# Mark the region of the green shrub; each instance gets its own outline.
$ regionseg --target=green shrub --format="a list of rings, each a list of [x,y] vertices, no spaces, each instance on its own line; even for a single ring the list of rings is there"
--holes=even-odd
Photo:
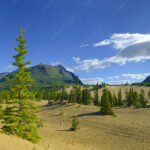
[[[78,128],[79,120],[78,122],[78,117],[76,116],[74,117],[73,117],[72,121],[72,125],[71,129],[72,131],[76,131]]]

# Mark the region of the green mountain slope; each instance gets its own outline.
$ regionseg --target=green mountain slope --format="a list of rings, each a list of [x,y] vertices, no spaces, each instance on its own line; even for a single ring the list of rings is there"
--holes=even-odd
[[[149,76],[142,82],[145,82],[150,83],[150,76]]]
[[[64,67],[60,65],[56,66],[47,65],[43,64],[41,64],[31,67],[29,71],[31,72],[31,76],[34,80],[33,85],[37,85],[41,84],[39,85],[52,84],[64,84],[75,83],[76,81],[76,76],[71,72],[67,71]],[[5,77],[9,77],[8,76],[11,78],[13,73],[15,73],[15,70],[14,72],[8,73],[1,73],[0,76],[0,84],[6,85],[9,83],[5,81]],[[83,84],[82,83],[79,79],[79,84]]]

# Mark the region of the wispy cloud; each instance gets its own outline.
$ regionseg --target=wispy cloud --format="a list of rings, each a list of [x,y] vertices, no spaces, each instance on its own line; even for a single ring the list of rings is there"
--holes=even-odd
[[[80,48],[88,47],[90,45],[88,44],[82,44],[81,43]]]
[[[74,69],[72,70],[76,70],[89,71],[97,69],[104,69],[104,68],[109,66],[109,63],[107,63],[103,61],[101,61],[97,59],[92,59],[80,60],[80,58],[77,58],[73,57],[73,59],[78,65],[72,68]]]
[[[127,2],[128,4],[129,0],[125,0],[123,1],[117,6],[113,12],[114,16],[115,15],[121,11],[126,5],[127,7]]]
[[[80,58],[78,57],[72,57],[73,60],[77,63],[81,62],[80,61]]]
[[[65,67],[66,70],[70,72],[74,72],[75,71],[71,68],[67,67]]]
[[[92,85],[98,83],[96,82],[100,83],[104,81],[103,78],[87,78],[85,79],[81,79],[81,81],[85,84],[87,84]]]
[[[113,85],[118,85],[122,84],[131,83],[131,81],[129,80],[120,80],[118,81],[109,81],[106,83]]]
[[[41,10],[42,13],[44,13],[52,6],[55,1],[56,0],[48,0],[48,1],[43,7]]]
[[[143,79],[145,79],[148,75],[149,77],[150,73],[145,73],[143,74],[123,74],[116,76],[108,77],[108,79],[128,79],[129,78],[138,80]]]
[[[50,40],[54,40],[59,37],[68,26],[73,22],[75,18],[73,17],[71,17],[63,23],[56,31],[50,38]]]
[[[148,42],[150,42],[150,34],[142,34],[136,33],[132,34],[128,33],[115,33],[117,34],[113,34],[109,39],[106,39],[97,43],[96,43],[92,46],[96,47],[101,46],[112,45],[112,47],[116,49],[121,50],[128,47],[129,46],[138,44]]]
[[[16,69],[16,67],[12,65],[7,65],[9,66],[5,67],[5,72],[10,72]]]
[[[111,57],[105,58],[100,60],[96,58],[94,59],[90,59],[80,60],[80,58],[76,59],[73,58],[73,59],[77,64],[78,65],[73,68],[76,70],[81,70],[88,71],[98,69],[103,69],[107,67],[111,66],[112,63],[117,63],[115,64],[123,65],[127,63],[128,62],[143,62],[146,60],[150,59],[150,34],[141,34],[137,33],[133,34],[127,33],[122,33],[118,34],[114,34],[109,38],[94,44],[93,46],[95,47],[102,46],[110,45],[115,49],[117,50],[117,54]]]
[[[56,66],[61,64],[61,63],[57,61],[58,62],[54,62],[49,65]]]

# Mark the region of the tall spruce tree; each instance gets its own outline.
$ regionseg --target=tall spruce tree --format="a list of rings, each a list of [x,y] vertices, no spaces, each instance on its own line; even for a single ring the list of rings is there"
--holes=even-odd
[[[150,92],[149,90],[148,94],[149,100],[150,98]]]
[[[121,106],[122,106],[123,102],[122,104],[122,93],[121,88],[118,92],[118,105]]]
[[[141,91],[139,95],[139,101],[142,107],[146,107],[147,106],[147,102],[145,98],[145,93],[143,89],[141,89]]]
[[[98,98],[99,98],[98,91],[98,87],[99,89],[98,81],[97,83],[94,87],[94,105],[97,106],[98,106],[99,103]]]
[[[113,91],[113,106],[118,106],[118,102],[117,97]]]
[[[37,127],[39,122],[38,116],[33,113],[36,108],[34,104],[30,99],[33,98],[33,94],[29,91],[29,87],[32,87],[29,83],[33,81],[30,76],[30,72],[26,71],[30,69],[26,66],[30,64],[30,61],[24,62],[25,57],[24,55],[28,53],[28,49],[27,51],[25,45],[26,41],[24,40],[23,29],[21,28],[19,36],[16,40],[18,43],[17,47],[14,49],[18,52],[16,56],[13,56],[15,60],[16,61],[12,64],[17,67],[17,71],[13,74],[13,78],[10,79],[8,76],[7,80],[12,82],[12,86],[10,87],[12,95],[12,99],[8,100],[12,105],[7,106],[4,111],[2,117],[3,121],[1,122],[4,124],[2,128],[2,132],[8,134],[16,135],[17,136],[28,140],[34,143],[38,142],[40,138],[37,131]]]
[[[109,101],[112,107],[113,106],[114,106],[113,96],[112,95],[111,91],[108,91]]]
[[[111,105],[109,101],[108,91],[105,89],[104,88],[103,93],[101,97],[101,112],[105,114],[106,115],[114,115],[114,113],[111,107]]]

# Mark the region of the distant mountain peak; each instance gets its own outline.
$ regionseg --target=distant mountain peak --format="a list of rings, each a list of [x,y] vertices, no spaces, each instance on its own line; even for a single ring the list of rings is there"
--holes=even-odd
[[[149,76],[142,82],[145,82],[150,83],[150,76]]]
[[[31,76],[34,80],[35,82],[32,84],[36,83],[34,84],[63,84],[72,83],[76,83],[76,78],[75,74],[72,74],[74,73],[68,71],[61,65],[60,64],[57,66],[48,65],[40,63],[40,64],[31,67],[29,68],[31,69],[27,70],[31,72]],[[5,79],[5,77],[12,77],[12,74],[15,72],[10,72],[12,73],[1,73],[0,76],[0,83],[6,82]],[[82,83],[79,79],[79,84],[83,84]]]

